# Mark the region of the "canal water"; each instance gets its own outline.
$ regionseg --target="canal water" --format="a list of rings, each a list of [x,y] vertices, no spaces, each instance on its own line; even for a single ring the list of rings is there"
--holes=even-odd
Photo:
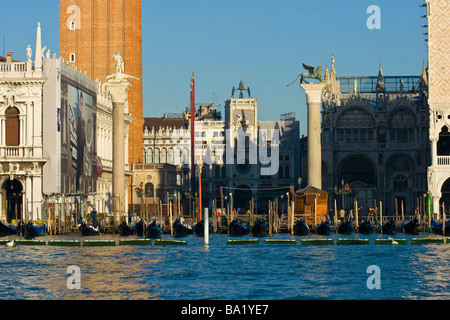
[[[411,244],[411,236],[398,234],[393,238],[404,238],[408,240],[408,245],[384,245],[374,244],[375,238],[388,238],[378,234],[366,236],[354,234],[350,238],[367,238],[371,242],[367,245],[300,245],[301,240],[320,236],[295,237],[285,234],[274,235],[273,239],[296,239],[298,244],[265,244],[263,239],[256,245],[227,245],[228,235],[211,234],[209,246],[205,247],[203,238],[194,235],[180,239],[187,242],[188,246],[154,246],[72,247],[33,246],[0,247],[0,300],[202,300],[302,300],[306,299],[333,300],[401,300],[450,299],[450,246],[446,244]],[[68,289],[68,266],[78,266],[80,271],[80,289]],[[90,238],[81,238],[77,235],[53,237],[43,237],[38,240],[64,239],[68,238],[83,241]],[[108,235],[99,238],[119,240],[117,236]],[[336,239],[343,236],[331,234],[328,238]],[[414,237],[427,237],[426,233]],[[173,239],[168,235],[164,235],[164,239]]]

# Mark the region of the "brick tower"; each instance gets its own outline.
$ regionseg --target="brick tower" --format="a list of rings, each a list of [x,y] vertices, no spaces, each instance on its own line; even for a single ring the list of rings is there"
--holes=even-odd
[[[71,65],[84,72],[91,78],[105,83],[107,76],[115,73],[113,55],[119,51],[124,61],[125,73],[142,80],[142,39],[141,0],[60,0],[60,56]],[[135,162],[143,162],[143,96],[142,81],[132,81],[133,85],[129,92],[129,109],[132,119],[129,130],[129,143],[128,158],[130,166]]]

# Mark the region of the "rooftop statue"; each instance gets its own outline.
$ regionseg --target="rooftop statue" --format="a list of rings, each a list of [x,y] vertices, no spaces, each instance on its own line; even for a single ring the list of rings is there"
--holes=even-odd
[[[319,82],[323,82],[322,76],[323,72],[323,67],[319,65],[316,69],[315,67],[303,64],[303,68],[309,72],[303,72],[290,84],[286,86],[290,86],[293,84],[300,78],[300,84],[305,83],[310,83],[305,80],[306,79],[310,79],[319,80]]]

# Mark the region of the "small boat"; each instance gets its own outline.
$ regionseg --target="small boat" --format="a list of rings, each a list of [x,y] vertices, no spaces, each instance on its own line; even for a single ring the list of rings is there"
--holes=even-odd
[[[252,235],[256,237],[265,237],[267,236],[269,232],[268,227],[265,222],[264,220],[260,220],[256,222],[250,230]]]
[[[381,226],[380,231],[382,234],[391,235],[395,234],[396,232],[396,227],[395,220],[391,220]]]
[[[35,227],[31,221],[25,225],[23,230],[24,234],[23,237],[28,240],[30,240],[36,237],[40,236],[44,236],[46,231],[46,226],[44,225],[40,227]]]
[[[133,228],[133,232],[138,236],[140,236],[142,237],[144,233],[144,223],[141,219]]]
[[[188,225],[184,225],[180,220],[181,219],[176,219],[173,225],[174,236],[177,237],[182,237],[193,234],[194,231],[193,231],[192,227]]]
[[[401,232],[403,232],[410,235],[417,235],[418,233],[418,220],[416,219],[414,219],[410,221],[401,225]]]
[[[237,237],[246,235],[250,233],[250,224],[244,225],[240,223],[235,219],[230,225],[229,228],[229,236],[233,237]]]
[[[331,231],[331,229],[330,225],[328,221],[324,221],[326,222],[323,222],[316,227],[316,233],[319,235],[330,235]]]
[[[307,225],[303,220],[301,220],[294,224],[294,235],[301,236],[307,235],[310,233],[310,229]]]
[[[81,237],[94,236],[98,236],[99,234],[99,232],[93,228],[92,227],[88,227],[84,222],[80,225],[79,230],[81,233]]]
[[[351,220],[349,220],[342,223],[338,226],[338,233],[341,234],[348,234],[346,235],[352,234],[353,230],[352,224]]]
[[[17,230],[15,230],[9,226],[8,226],[4,224],[0,221],[0,237],[8,236],[11,235],[15,235],[17,234]]]
[[[199,236],[204,236],[204,231],[205,225],[204,220],[202,220],[194,226],[194,233]],[[213,228],[210,224],[209,226],[209,232],[210,234],[213,233]]]
[[[144,235],[145,235],[145,238],[150,239],[160,239],[162,236],[163,232],[161,227],[157,225],[156,220],[154,220],[151,224],[147,225]]]
[[[367,235],[369,234],[373,234],[374,230],[373,226],[372,225],[369,220],[363,220],[359,226],[358,231],[361,234]]]
[[[443,223],[438,224],[435,220],[431,220],[431,227],[432,233],[439,235],[444,235],[444,232],[443,227],[444,227]],[[450,234],[450,221],[447,221],[445,224],[445,236],[449,236]]]
[[[118,230],[120,236],[125,237],[133,235],[133,229],[129,227],[127,223],[124,221],[119,225]]]

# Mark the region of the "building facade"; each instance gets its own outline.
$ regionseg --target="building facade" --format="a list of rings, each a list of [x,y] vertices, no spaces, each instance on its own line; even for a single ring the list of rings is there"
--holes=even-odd
[[[428,189],[432,202],[432,212],[438,220],[442,217],[442,206],[443,204],[447,213],[450,205],[450,103],[450,36],[449,32],[450,24],[449,18],[450,14],[450,1],[446,0],[427,0],[427,9],[426,16],[428,20],[428,55],[429,77],[429,97],[428,101],[430,108],[429,128],[430,127],[429,137],[431,144],[431,155],[432,161],[428,171]]]
[[[43,87],[46,80],[43,73],[42,66],[41,28],[39,23],[37,30],[37,37],[34,63],[32,59],[32,49],[28,45],[27,52],[28,61],[24,62],[14,61],[12,58],[13,52],[8,52],[6,57],[0,61],[0,184],[1,188],[0,205],[0,219],[8,222],[19,219],[38,219],[42,213],[42,199],[43,167],[47,160],[43,150],[42,114],[43,106]]]
[[[325,77],[328,83],[324,93],[322,113],[323,173],[323,189],[329,193],[329,208],[335,208],[334,199],[339,210],[343,209],[349,213],[357,199],[361,215],[367,216],[369,208],[382,207],[384,217],[399,215],[413,216],[422,205],[427,191],[427,167],[429,163],[428,121],[427,86],[427,72],[424,65],[421,76],[384,77],[380,63],[378,77],[337,77],[333,58],[333,65],[330,72],[326,69]]]
[[[191,178],[190,110],[179,114],[172,114],[162,118],[146,118],[144,133],[144,163],[152,164],[167,163],[174,164],[177,168],[176,183],[184,199],[191,197],[195,198],[199,196],[198,188],[199,178],[199,163],[201,166],[202,202],[204,207],[212,208],[212,203],[214,199],[218,208],[224,199],[224,207],[232,198],[234,209],[249,207],[249,201],[253,199],[256,210],[265,210],[269,201],[278,198],[286,202],[292,187],[296,187],[300,176],[299,123],[293,114],[285,115],[278,121],[257,121],[258,99],[252,98],[249,89],[244,89],[242,79],[238,89],[233,89],[232,95],[225,103],[225,121],[212,104],[202,104],[197,109],[195,125],[195,147],[196,177],[194,189],[190,184]],[[237,91],[241,91],[239,97],[233,97]]]
[[[118,51],[122,57],[127,74],[142,80],[130,80],[133,85],[129,91],[128,100],[128,106],[132,121],[130,125],[130,140],[128,146],[128,163],[143,162],[142,148],[143,142],[143,100],[142,77],[142,29],[141,0],[112,0],[108,1],[86,0],[60,0],[60,55],[69,65],[86,74],[90,79],[106,82],[106,77],[117,72],[113,57]]]

